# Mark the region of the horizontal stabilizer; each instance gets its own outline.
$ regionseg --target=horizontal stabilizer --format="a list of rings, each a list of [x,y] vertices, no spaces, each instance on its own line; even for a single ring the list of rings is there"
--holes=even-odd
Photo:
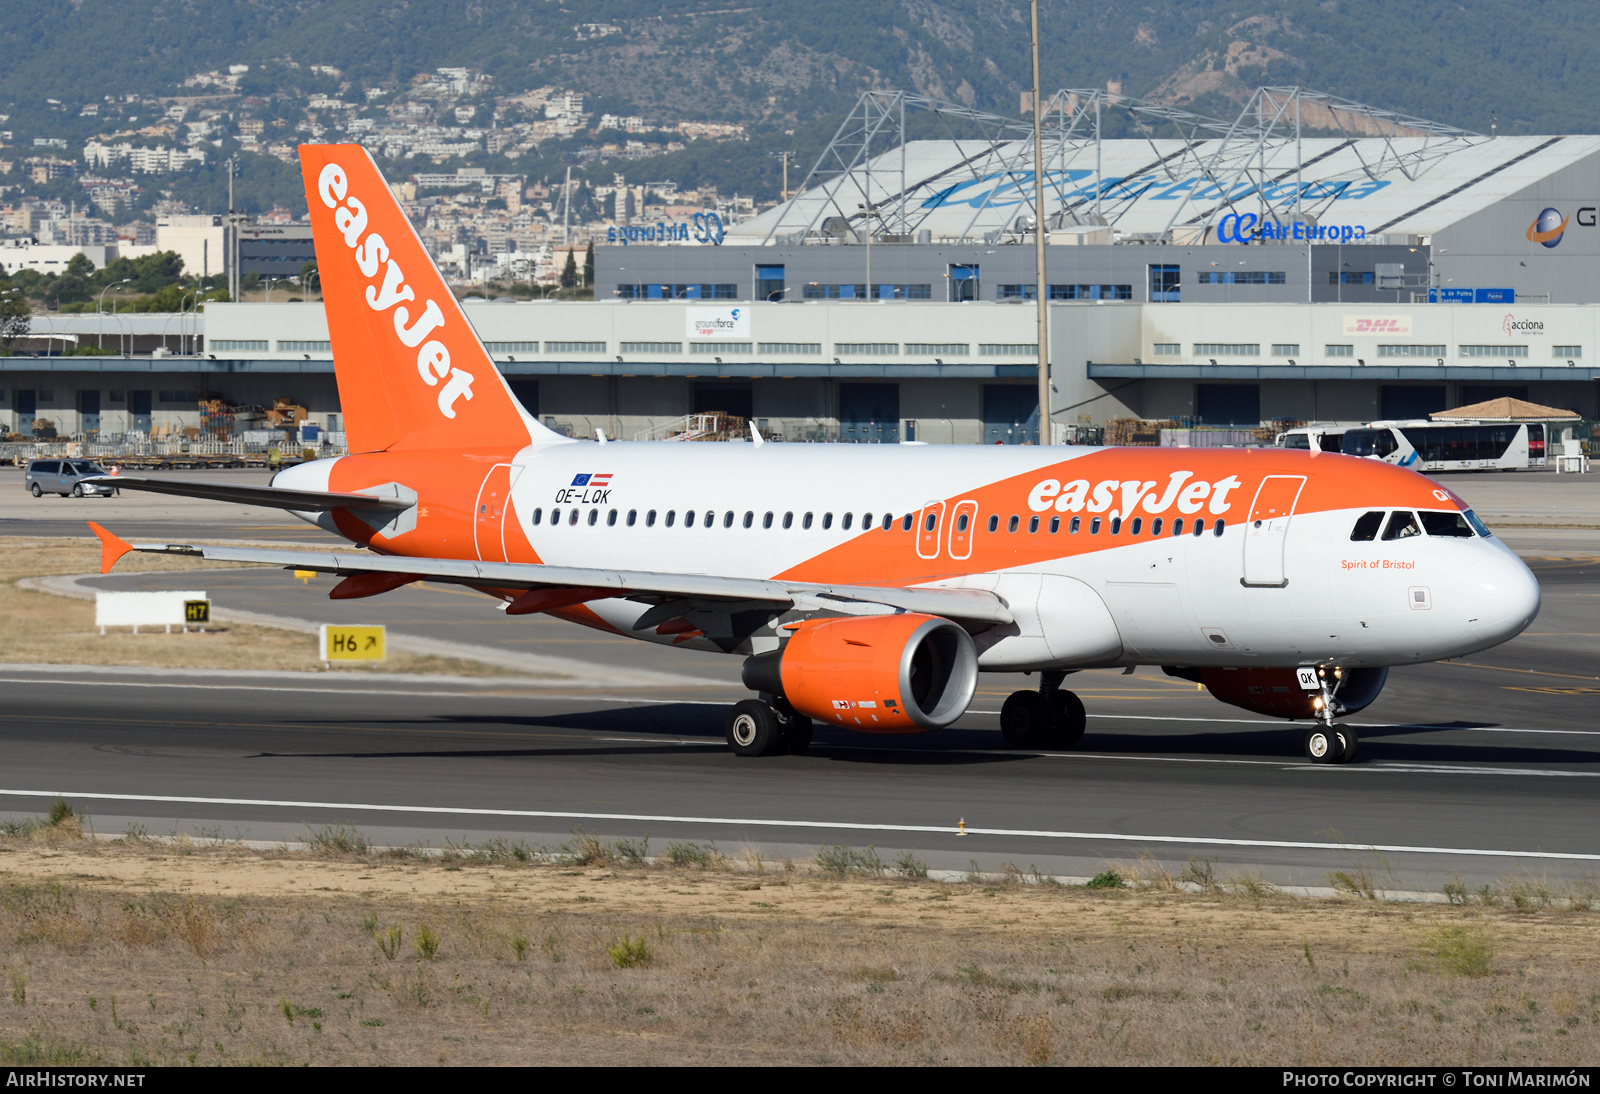
[[[409,500],[352,493],[299,490],[204,481],[163,479],[123,475],[90,477],[82,481],[122,488],[305,512],[319,512],[340,509],[398,513],[416,504]]]

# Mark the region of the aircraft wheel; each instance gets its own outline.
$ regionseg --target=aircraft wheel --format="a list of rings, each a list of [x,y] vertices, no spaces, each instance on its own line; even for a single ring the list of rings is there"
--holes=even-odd
[[[1051,696],[1056,715],[1050,742],[1051,747],[1065,750],[1075,748],[1080,742],[1086,728],[1086,711],[1081,699],[1072,691],[1058,690]]]
[[[1341,726],[1335,730],[1342,739],[1342,748],[1339,763],[1348,763],[1352,761],[1356,752],[1358,743],[1357,735],[1348,728]]]
[[[1314,764],[1335,764],[1343,762],[1347,738],[1341,730],[1319,725],[1308,730],[1305,741],[1305,749],[1308,757]]]
[[[758,756],[771,754],[781,750],[783,737],[776,713],[771,706],[759,700],[752,699],[737,702],[729,714],[725,729],[726,738],[733,752],[740,756]]]
[[[1009,696],[1003,705],[1000,719],[1002,733],[1008,743],[1017,748],[1030,749],[1046,747],[1049,743],[1058,715],[1053,704],[1038,691],[1018,691]]]
[[[790,754],[801,755],[807,752],[812,743],[813,731],[813,723],[809,718],[799,714],[791,715],[785,729],[785,738]]]

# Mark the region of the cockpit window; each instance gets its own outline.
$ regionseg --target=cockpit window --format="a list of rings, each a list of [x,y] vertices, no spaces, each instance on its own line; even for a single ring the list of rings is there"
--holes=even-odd
[[[1421,530],[1413,513],[1406,511],[1396,511],[1390,517],[1382,536],[1383,541],[1391,541],[1421,535]]]
[[[1358,519],[1350,536],[1351,541],[1371,541],[1375,540],[1385,515],[1383,511],[1372,511],[1364,514]]]
[[[1492,534],[1485,524],[1477,517],[1473,511],[1469,509],[1462,514],[1468,522],[1480,537],[1489,538]]]
[[[1473,534],[1472,528],[1461,512],[1423,511],[1420,515],[1424,529],[1429,536],[1471,538]]]

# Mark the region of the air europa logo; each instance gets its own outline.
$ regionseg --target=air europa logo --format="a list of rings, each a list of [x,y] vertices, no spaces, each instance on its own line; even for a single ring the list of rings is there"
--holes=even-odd
[[[322,169],[318,182],[318,193],[325,206],[333,211],[335,225],[353,254],[362,275],[375,280],[365,290],[366,304],[376,312],[392,311],[395,334],[408,349],[417,349],[416,367],[421,378],[429,387],[440,386],[437,405],[444,418],[456,417],[455,403],[459,399],[471,400],[474,377],[462,369],[452,367],[449,350],[443,343],[428,336],[445,325],[445,317],[436,302],[429,298],[414,322],[405,303],[416,299],[400,266],[391,258],[388,244],[377,231],[365,234],[369,216],[362,201],[348,193],[348,176],[341,166],[331,162]]]
[[[1560,242],[1570,218],[1563,218],[1559,211],[1554,208],[1545,208],[1528,228],[1526,234],[1528,241],[1538,243],[1547,248],[1555,248]]]
[[[1164,487],[1159,488],[1156,480],[1105,480],[1092,485],[1086,478],[1063,483],[1055,479],[1041,480],[1029,493],[1028,504],[1033,512],[1049,511],[1103,513],[1110,509],[1110,516],[1128,518],[1139,508],[1151,515],[1164,513],[1175,505],[1180,513],[1194,514],[1207,507],[1212,515],[1222,515],[1232,508],[1227,496],[1243,484],[1233,475],[1215,482],[1200,480],[1189,482],[1195,473],[1185,470],[1172,473]]]

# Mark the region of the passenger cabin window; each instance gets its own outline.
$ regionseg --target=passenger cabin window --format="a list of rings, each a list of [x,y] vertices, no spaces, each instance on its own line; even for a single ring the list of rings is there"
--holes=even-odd
[[[1081,517],[1075,516],[1071,518],[1069,526],[1069,533],[1074,535],[1079,532],[1081,525]]]
[[[1357,521],[1350,536],[1351,541],[1362,542],[1375,540],[1385,514],[1381,511],[1373,511],[1363,514]]]
[[[1429,536],[1472,538],[1473,530],[1463,514],[1459,512],[1446,512],[1422,511],[1420,515],[1424,529]]]
[[[608,511],[607,522],[607,527],[614,527],[618,518],[618,511],[614,509]]]
[[[724,514],[723,525],[724,528],[731,528],[733,524],[735,516],[734,511],[728,511]]]
[[[1215,522],[1214,529],[1214,535],[1220,537],[1224,534],[1225,528],[1225,520],[1220,518]]]
[[[653,527],[656,521],[657,511],[651,510],[646,513],[646,527]]]
[[[963,533],[967,531],[970,522],[968,513],[963,512],[958,515],[956,525],[956,529],[958,533]]]
[[[630,510],[627,515],[626,524],[629,528],[635,526],[637,518],[637,510]]]
[[[1130,530],[1130,534],[1136,536],[1140,534],[1142,525],[1142,518],[1135,518],[1132,522]]]
[[[883,530],[887,531],[891,530],[893,522],[893,515],[886,512],[882,518],[882,526]]]
[[[853,517],[852,513],[847,512],[842,515],[841,522],[841,530],[848,530],[851,528]]]
[[[902,519],[902,527],[904,531],[910,531],[912,528],[915,515],[907,513]]]
[[[1049,529],[1050,534],[1055,535],[1059,530],[1061,521],[1060,517],[1056,516],[1051,518]]]
[[[713,526],[715,521],[715,511],[707,510],[704,515],[703,526],[709,528]]]
[[[1009,517],[1008,526],[1008,533],[1014,533],[1017,531],[1019,524],[1019,518],[1015,514]]]
[[[1115,536],[1121,533],[1122,518],[1119,516],[1111,518],[1110,529],[1110,533]]]
[[[764,514],[762,525],[763,529],[770,529],[774,522],[774,513],[769,511]]]
[[[792,527],[794,514],[791,512],[786,512],[783,518],[782,525],[783,529],[787,530]]]
[[[1158,517],[1153,520],[1151,527],[1151,536],[1158,536],[1162,534],[1163,519]]]
[[[1095,517],[1090,520],[1089,535],[1097,535],[1101,529],[1102,518]]]
[[[542,523],[542,509],[536,508],[533,513],[531,523],[536,526]]]
[[[587,520],[588,525],[593,526],[597,523],[599,513],[599,509],[591,509]]]
[[[1183,536],[1184,528],[1184,522],[1183,518],[1177,518],[1173,520],[1172,531],[1172,536]]]
[[[674,525],[675,517],[675,511],[669,510],[665,516],[665,526],[670,528]]]
[[[753,511],[747,511],[743,520],[743,527],[747,529],[752,528],[754,521],[754,515]]]
[[[807,511],[802,518],[802,528],[807,530],[811,527],[813,519],[813,514]]]
[[[569,510],[568,521],[569,526],[574,526],[578,524],[580,515],[580,511],[576,508]]]
[[[1029,526],[1028,530],[1030,534],[1035,534],[1038,532],[1040,521],[1038,516],[1032,516],[1029,522]]]
[[[873,524],[872,514],[869,512],[863,514],[861,520],[861,528],[864,530],[870,529]]]
[[[830,511],[824,514],[822,521],[822,528],[826,530],[831,528],[833,520],[833,515]]]
[[[550,517],[550,524],[553,526],[559,525],[561,517],[561,510],[558,508],[553,508]]]
[[[999,523],[998,515],[991,515],[988,524],[988,530],[991,534],[997,531]]]
[[[1421,534],[1421,530],[1413,513],[1405,511],[1396,511],[1390,517],[1382,536],[1383,541],[1391,541],[1411,537]]]
[[[1197,538],[1203,534],[1205,527],[1205,521],[1202,519],[1196,519],[1194,523],[1192,534]]]

